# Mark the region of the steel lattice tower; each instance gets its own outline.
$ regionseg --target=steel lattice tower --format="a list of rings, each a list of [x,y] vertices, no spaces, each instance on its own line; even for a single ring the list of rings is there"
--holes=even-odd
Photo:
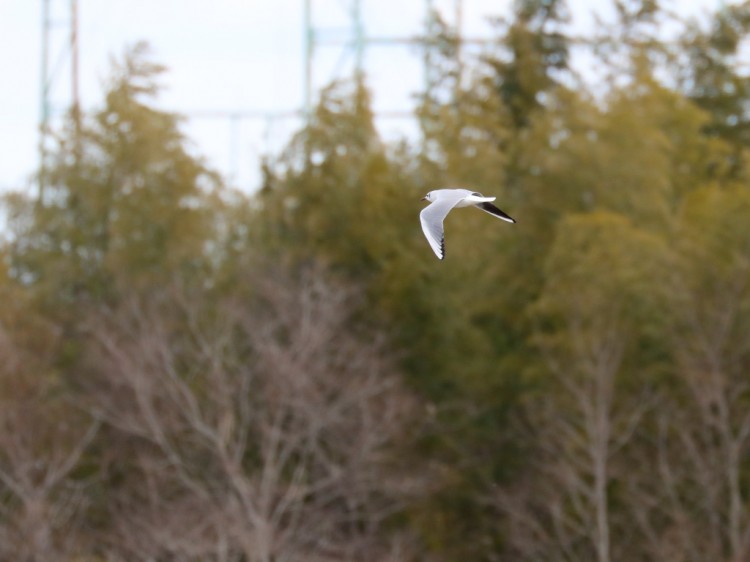
[[[47,174],[49,147],[55,127],[54,121],[65,112],[69,111],[77,134],[80,124],[78,14],[78,0],[42,0],[42,17],[39,142],[38,201],[43,202],[47,180]]]

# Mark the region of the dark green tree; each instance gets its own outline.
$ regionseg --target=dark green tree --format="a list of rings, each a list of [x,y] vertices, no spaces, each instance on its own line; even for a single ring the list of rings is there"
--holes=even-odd
[[[527,127],[534,112],[544,105],[546,96],[559,84],[558,75],[568,69],[570,48],[569,39],[562,29],[569,17],[564,0],[515,0],[513,19],[510,23],[499,20],[501,27],[501,42],[506,52],[505,56],[487,58],[495,73],[496,87],[504,104],[508,107],[515,129],[521,129]]]
[[[740,176],[746,166],[747,152],[750,148],[750,76],[747,69],[738,64],[743,58],[743,45],[750,36],[750,1],[724,6],[715,13],[709,30],[702,30],[696,22],[691,26],[682,43],[688,59],[687,67],[684,71],[682,87],[690,99],[711,114],[711,120],[705,125],[705,131],[708,135],[718,137],[728,142],[733,149],[728,161],[734,176]]]
[[[218,187],[217,179],[189,152],[176,115],[156,109],[152,104],[159,90],[158,78],[165,68],[150,61],[146,45],[140,44],[127,51],[122,61],[114,62],[114,72],[108,82],[104,106],[78,128],[71,124],[63,133],[47,174],[48,186],[41,201],[33,202],[17,197],[10,201],[17,230],[13,233],[12,272],[19,280],[36,285],[45,298],[58,303],[113,297],[118,283],[142,288],[161,281],[175,272],[205,271],[207,260],[205,251],[212,227],[208,200]]]

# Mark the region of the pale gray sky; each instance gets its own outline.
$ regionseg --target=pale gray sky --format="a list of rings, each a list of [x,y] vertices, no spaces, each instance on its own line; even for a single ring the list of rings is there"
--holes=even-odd
[[[108,73],[110,56],[122,54],[124,46],[143,39],[150,43],[156,60],[169,67],[161,107],[189,115],[185,128],[195,152],[206,157],[208,164],[248,191],[256,188],[259,155],[280,148],[300,123],[295,119],[245,119],[232,125],[230,119],[195,116],[195,111],[283,113],[299,109],[303,102],[303,0],[79,0],[80,86],[82,106],[89,110],[101,104],[102,82]],[[4,83],[0,91],[0,191],[28,187],[37,162],[38,123],[40,112],[41,37],[42,0],[0,0],[0,67]],[[366,50],[365,64],[377,111],[407,110],[413,107],[413,96],[422,86],[421,54],[414,46],[372,46]],[[413,37],[423,32],[426,0],[360,0],[366,34],[379,37]],[[51,65],[59,70],[51,99],[59,109],[70,101],[69,60],[65,46],[70,0],[50,0],[54,21]],[[314,24],[321,39],[347,39],[351,0],[311,0]],[[354,55],[343,46],[325,46],[316,50],[313,83],[317,89],[334,78],[346,76],[352,67]],[[507,13],[511,0],[463,0],[463,27],[466,36],[488,37],[490,31],[487,16]],[[590,28],[592,11],[602,11],[602,0],[568,0],[577,29]],[[416,134],[414,123],[405,119],[381,119],[378,126],[387,140]],[[672,0],[683,15],[700,15],[717,5],[720,0]],[[455,0],[432,0],[450,24],[453,20]]]

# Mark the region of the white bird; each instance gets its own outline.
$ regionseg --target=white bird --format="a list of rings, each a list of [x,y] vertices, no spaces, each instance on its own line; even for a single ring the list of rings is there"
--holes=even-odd
[[[516,223],[514,219],[491,203],[497,197],[486,197],[479,193],[464,189],[437,189],[429,192],[423,199],[432,202],[420,212],[420,220],[423,231],[431,247],[439,259],[445,259],[445,246],[443,222],[448,213],[454,208],[472,206],[476,207],[498,218],[511,223]]]

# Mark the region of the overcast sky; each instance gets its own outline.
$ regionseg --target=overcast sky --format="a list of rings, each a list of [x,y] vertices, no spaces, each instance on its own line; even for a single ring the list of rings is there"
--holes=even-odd
[[[110,56],[120,56],[125,46],[144,39],[151,44],[155,59],[169,68],[159,106],[189,116],[184,128],[195,153],[205,156],[209,165],[247,191],[256,188],[258,159],[264,152],[277,150],[299,125],[298,119],[280,118],[231,120],[224,116],[208,116],[204,112],[253,112],[273,114],[298,110],[304,101],[303,0],[78,0],[81,99],[84,110],[96,108],[101,102],[103,80],[108,74]],[[0,90],[0,190],[29,187],[36,166],[40,101],[42,0],[0,0],[0,66],[3,84]],[[413,108],[413,96],[422,86],[421,54],[415,47],[374,45],[366,50],[365,64],[377,111],[399,111]],[[422,33],[427,0],[360,0],[366,35],[381,37],[413,37]],[[66,48],[70,0],[49,0],[55,22],[51,36],[52,67],[58,70],[53,84],[52,101],[58,111],[70,103],[69,52]],[[311,0],[314,26],[320,39],[347,40],[352,0]],[[313,75],[315,88],[351,72],[354,57],[350,49],[334,45],[318,47],[314,57]],[[488,37],[490,32],[487,16],[507,13],[511,0],[463,0],[462,26],[465,36]],[[577,29],[590,28],[592,11],[602,9],[602,0],[568,0]],[[380,132],[389,139],[415,134],[415,126],[409,119],[380,119]],[[672,0],[683,15],[703,15],[721,0]],[[455,0],[433,0],[448,22],[453,22]]]

